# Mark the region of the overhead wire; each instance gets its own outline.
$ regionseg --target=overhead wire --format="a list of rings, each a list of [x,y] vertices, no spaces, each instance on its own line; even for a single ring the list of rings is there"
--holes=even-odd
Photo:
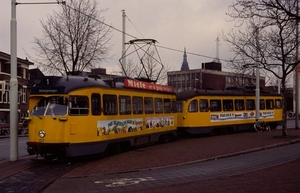
[[[141,37],[145,38],[144,37],[141,33],[136,27],[133,23],[129,18],[127,14],[125,15],[128,20],[132,25],[135,29],[141,36]]]
[[[121,33],[123,33],[128,36],[135,39],[139,39],[139,38],[135,36],[122,31],[116,28],[111,25],[107,24],[104,22],[85,13],[81,12],[81,11],[74,8],[70,6],[65,3],[66,4],[62,4],[62,6],[66,6],[71,9],[80,13],[81,14],[85,15],[85,16],[89,17],[94,20],[101,23],[106,26]],[[169,47],[156,45],[158,47],[165,49],[182,53],[184,53],[184,51],[178,49],[170,48]],[[192,55],[206,58],[215,59],[215,57],[207,56],[200,54],[189,52],[185,52]],[[133,24],[130,19],[126,16],[127,18],[132,24],[137,31],[141,34]],[[218,59],[221,61],[230,62],[230,60],[222,59]]]

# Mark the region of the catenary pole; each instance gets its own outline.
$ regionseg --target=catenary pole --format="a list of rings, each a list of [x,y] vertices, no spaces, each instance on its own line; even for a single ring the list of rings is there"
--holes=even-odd
[[[297,62],[297,65],[295,69],[295,102],[295,129],[299,129],[298,119],[299,111],[299,65]],[[299,51],[298,53],[299,45],[298,47],[299,39],[299,18],[298,20],[299,11],[298,0],[297,1],[296,12],[297,16],[296,23],[296,61],[300,60],[299,59]]]
[[[18,137],[17,124],[18,116],[17,107],[18,102],[17,100],[18,94],[18,90],[17,69],[17,30],[16,9],[16,4],[17,6],[16,0],[12,0],[11,3],[11,43],[11,64],[10,69],[11,73],[10,80],[10,93],[9,97],[10,105],[10,161],[14,161],[18,160]]]
[[[260,116],[260,111],[259,113],[260,107],[260,81],[259,83],[260,79],[260,72],[259,65],[257,62],[255,66],[256,68],[256,81],[255,98],[255,106],[256,112],[255,114],[256,122],[259,122]],[[257,51],[258,52],[259,47],[258,43],[259,29],[257,26],[254,33],[256,34]],[[258,58],[258,54],[257,52],[257,56]]]
[[[16,0],[11,0],[11,35],[10,40],[11,48],[10,46],[11,51],[10,62],[10,91],[9,95],[10,111],[10,161],[17,161],[18,159],[18,104],[18,90],[17,69],[17,29],[16,10],[16,6],[19,4],[65,4],[65,1],[47,2],[37,3],[39,2],[33,3],[17,3]]]
[[[125,51],[125,40],[126,42],[125,36],[125,32],[126,28],[125,23],[126,15],[125,10],[122,10],[122,62],[123,68],[121,69],[126,70],[127,70],[126,62]],[[122,74],[125,75],[126,75],[126,72],[123,71]]]

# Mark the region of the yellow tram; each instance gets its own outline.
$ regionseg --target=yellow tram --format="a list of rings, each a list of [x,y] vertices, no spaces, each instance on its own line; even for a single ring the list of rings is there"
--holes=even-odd
[[[62,156],[71,157],[102,153],[108,148],[112,148],[118,151],[124,147],[131,146],[136,146],[151,143],[160,140],[167,142],[171,136],[177,136],[177,114],[172,111],[172,105],[176,99],[176,95],[171,87],[156,84],[126,77],[118,77],[113,80],[104,80],[97,78],[93,78],[73,76],[48,76],[36,81],[36,85],[32,87],[29,102],[29,108],[30,114],[28,118],[27,117],[29,132],[27,145],[29,154],[37,154],[44,157],[51,156]]]
[[[177,125],[180,132],[187,132],[191,134],[219,134],[242,130],[248,130],[253,129],[256,115],[255,104],[255,94],[254,90],[244,89],[242,90],[190,90],[177,93],[177,103],[176,105],[178,113],[178,121]],[[261,92],[260,95],[260,107],[259,111],[260,115],[260,121],[264,121],[272,128],[274,128],[282,122],[282,98],[280,94]]]

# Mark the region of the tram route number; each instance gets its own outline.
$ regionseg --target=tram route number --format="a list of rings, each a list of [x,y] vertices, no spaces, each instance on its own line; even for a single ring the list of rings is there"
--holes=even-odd
[[[141,182],[152,181],[156,180],[152,177],[146,177],[142,178],[121,178],[111,179],[107,179],[93,182],[96,184],[107,184],[104,186],[109,187],[114,187],[127,186],[137,184]]]

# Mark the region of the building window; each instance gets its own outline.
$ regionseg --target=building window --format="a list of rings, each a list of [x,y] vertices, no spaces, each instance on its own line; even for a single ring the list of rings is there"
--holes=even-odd
[[[22,97],[22,103],[27,103],[27,87],[25,86],[23,86],[22,91],[22,95],[21,93]]]
[[[9,103],[9,89],[10,91],[9,83],[8,83],[6,84],[5,85],[5,91],[3,95],[3,103]]]
[[[0,81],[0,101],[2,104],[3,100],[3,96],[5,92],[5,81]]]
[[[23,68],[23,72],[22,76],[23,74],[23,79],[26,79],[26,73],[27,75],[26,70],[27,69]]]

